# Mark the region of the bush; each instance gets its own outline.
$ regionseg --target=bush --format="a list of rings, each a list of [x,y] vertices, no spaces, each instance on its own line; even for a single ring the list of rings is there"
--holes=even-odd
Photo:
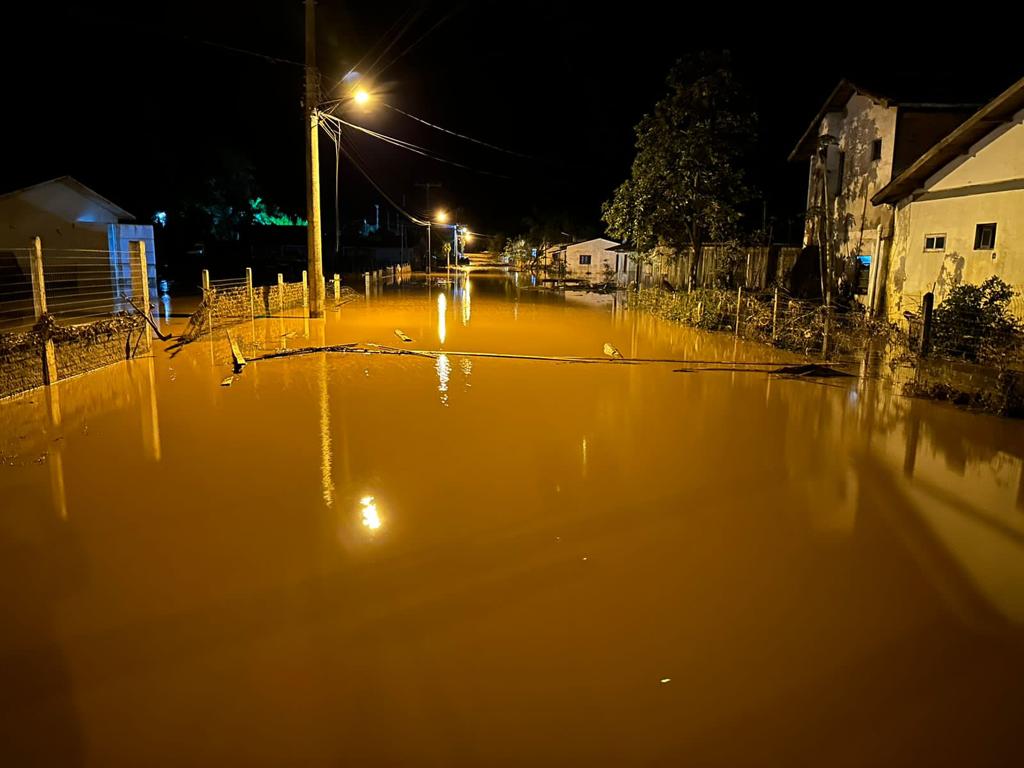
[[[936,353],[972,361],[984,361],[995,362],[1006,358],[1017,351],[1020,345],[1021,323],[1010,313],[1009,304],[1016,293],[1015,289],[994,275],[980,285],[964,284],[955,286],[946,298],[935,310],[933,315],[932,346]]]

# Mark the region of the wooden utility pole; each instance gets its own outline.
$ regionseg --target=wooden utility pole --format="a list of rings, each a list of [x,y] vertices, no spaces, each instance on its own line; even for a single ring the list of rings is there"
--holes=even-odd
[[[319,87],[315,48],[315,0],[304,0],[305,6],[305,108],[307,127],[306,138],[307,202],[307,240],[308,264],[307,269],[310,281],[309,316],[322,317],[324,313],[324,290],[320,204],[318,117]]]

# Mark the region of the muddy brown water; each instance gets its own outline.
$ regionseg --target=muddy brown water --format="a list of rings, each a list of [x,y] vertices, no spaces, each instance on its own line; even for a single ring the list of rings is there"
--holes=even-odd
[[[1020,424],[901,397],[885,382],[859,377],[818,382],[676,364],[579,364],[458,356],[457,351],[600,357],[607,341],[628,357],[793,363],[797,357],[632,314],[612,297],[541,295],[499,275],[478,273],[452,287],[407,285],[329,311],[325,322],[289,316],[243,324],[233,331],[250,357],[260,351],[356,341],[448,351],[439,358],[322,354],[252,363],[227,387],[230,353],[222,335],[101,371],[0,403],[0,762],[4,765],[240,765],[366,766],[1020,764],[1024,707],[1024,446]]]

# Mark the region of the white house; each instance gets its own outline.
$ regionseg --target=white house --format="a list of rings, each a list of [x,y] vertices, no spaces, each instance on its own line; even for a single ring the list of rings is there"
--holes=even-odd
[[[625,283],[628,267],[627,255],[618,251],[619,243],[605,238],[595,238],[586,241],[555,246],[544,252],[550,256],[552,265],[559,261],[564,264],[566,277],[587,280],[591,282],[606,282]]]
[[[6,278],[17,279],[28,274],[27,258],[15,256],[28,247],[35,236],[42,238],[45,266],[48,252],[63,254],[63,264],[74,263],[75,254],[81,254],[81,281],[86,282],[86,273],[90,272],[89,285],[95,287],[96,275],[85,267],[85,262],[95,265],[97,255],[103,255],[109,268],[111,295],[116,296],[131,295],[131,268],[129,257],[131,243],[144,242],[151,277],[155,276],[155,248],[152,224],[135,224],[135,216],[70,176],[65,176],[0,195],[0,283]],[[47,292],[80,290],[72,280],[67,279]],[[150,279],[151,302],[158,299],[156,279]]]
[[[905,310],[916,311],[923,293],[933,292],[937,305],[956,283],[978,284],[995,275],[1024,292],[1024,78],[1020,79],[942,139],[872,196],[871,204],[895,211],[890,253],[883,248],[875,297],[885,305],[889,318],[899,318]],[[1024,318],[1024,301],[1019,296],[1012,307],[1018,317]]]

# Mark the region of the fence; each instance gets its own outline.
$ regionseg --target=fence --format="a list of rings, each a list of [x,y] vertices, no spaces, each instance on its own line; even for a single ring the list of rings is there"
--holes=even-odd
[[[696,287],[709,288],[727,286],[762,291],[784,283],[801,250],[800,246],[750,246],[739,248],[724,244],[710,244],[703,246],[696,276]],[[641,282],[646,287],[661,286],[665,281],[677,289],[688,286],[692,256],[692,248],[685,248],[678,252],[667,248],[657,248],[653,255],[653,263],[641,268]]]
[[[892,329],[883,322],[870,320],[859,307],[827,309],[821,302],[798,299],[779,287],[767,293],[740,289],[702,288],[690,292],[645,288],[629,293],[630,306],[642,309],[665,319],[708,330],[730,331],[738,338],[754,340],[809,354],[828,356],[832,354],[849,352],[862,348],[867,339],[887,336]]]
[[[83,373],[151,350],[151,332],[147,320],[150,304],[150,286],[156,282],[155,267],[147,261],[144,242],[133,243],[129,252],[45,248],[37,237],[28,248],[5,249],[0,266],[0,398]]]

